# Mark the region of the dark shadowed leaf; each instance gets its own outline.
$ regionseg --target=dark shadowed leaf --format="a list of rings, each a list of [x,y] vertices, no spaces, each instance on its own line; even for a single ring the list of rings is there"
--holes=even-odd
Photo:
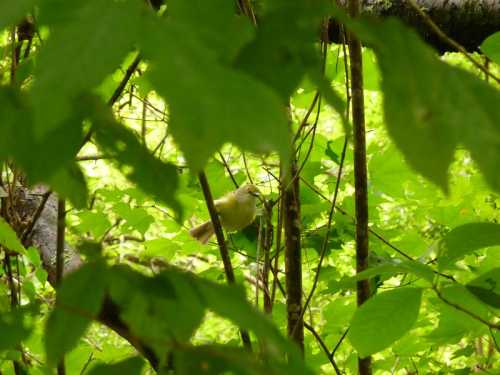
[[[495,308],[500,309],[500,268],[495,268],[473,280],[466,285],[466,288],[479,299],[483,302]]]
[[[14,24],[18,22],[32,10],[34,5],[39,1],[37,0],[18,0],[13,3],[7,0],[0,0],[0,31],[6,27],[10,25]]]
[[[170,111],[170,128],[173,136],[182,151],[189,165],[196,171],[204,167],[209,157],[225,143],[230,142],[251,152],[264,153],[278,150],[283,156],[288,150],[288,132],[286,110],[282,102],[276,93],[264,84],[219,62],[210,49],[199,42],[197,38],[174,24],[159,22],[153,25],[144,44],[144,53],[151,61],[149,77],[152,84],[168,103]],[[156,48],[159,44],[165,48]]]
[[[86,264],[79,269],[66,276],[58,290],[56,305],[55,309],[51,313],[47,322],[45,333],[45,347],[48,361],[53,364],[60,360],[64,354],[76,346],[80,338],[84,333],[92,320],[96,318],[101,308],[102,303],[107,285],[107,270],[104,264],[100,262]]]
[[[111,364],[101,364],[94,367],[88,372],[88,375],[138,375],[142,374],[142,370],[145,364],[143,359],[139,357],[133,357]]]

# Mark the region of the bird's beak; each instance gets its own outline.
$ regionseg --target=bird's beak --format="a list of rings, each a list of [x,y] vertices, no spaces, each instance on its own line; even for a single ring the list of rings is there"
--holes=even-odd
[[[249,194],[255,197],[259,197],[260,195],[260,193],[258,192],[249,192]]]

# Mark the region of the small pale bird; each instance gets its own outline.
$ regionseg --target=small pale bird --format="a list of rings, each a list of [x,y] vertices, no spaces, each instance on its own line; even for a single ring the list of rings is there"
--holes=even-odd
[[[256,214],[256,198],[260,193],[257,187],[252,184],[247,184],[233,191],[214,201],[215,207],[219,215],[222,226],[228,231],[239,231],[252,223]],[[210,220],[191,229],[189,233],[201,243],[206,244],[210,238],[214,233],[214,227]]]

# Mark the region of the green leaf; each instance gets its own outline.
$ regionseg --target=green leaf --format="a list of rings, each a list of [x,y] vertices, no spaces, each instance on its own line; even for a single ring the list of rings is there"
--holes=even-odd
[[[103,212],[98,212],[84,211],[77,214],[80,221],[80,223],[75,227],[82,233],[90,232],[95,239],[100,239],[112,225],[107,215]]]
[[[144,42],[144,53],[150,60],[149,79],[157,91],[168,103],[170,110],[170,120],[169,125],[174,138],[191,168],[195,171],[201,170],[205,165],[209,157],[225,143],[230,142],[248,151],[259,153],[278,151],[285,156],[288,149],[288,123],[285,107],[276,93],[267,86],[245,74],[220,64],[215,58],[212,51],[189,35],[186,31],[168,23],[159,23],[147,33],[148,37]]]
[[[143,236],[154,221],[154,218],[143,208],[135,208],[131,207],[123,202],[120,202],[113,207],[113,209],[118,215],[120,217],[126,221],[126,225],[132,229],[139,231]]]
[[[236,67],[272,87],[279,94],[283,106],[298,86],[305,74],[309,71],[321,72],[319,52],[315,47],[317,39],[317,26],[321,21],[322,16],[326,16],[325,2],[311,2],[299,0],[300,1],[274,3],[272,7],[268,7],[267,11],[262,13],[254,40],[242,49],[236,61]]]
[[[171,260],[179,249],[182,247],[182,243],[180,243],[172,239],[162,238],[158,238],[151,240],[145,241],[144,244],[145,250],[143,254],[146,256],[161,256],[168,260]]]
[[[178,271],[165,272],[154,277],[146,277],[125,267],[114,267],[111,274],[112,278],[110,293],[112,299],[120,308],[120,318],[127,323],[136,336],[144,339],[153,347],[160,358],[165,357],[169,343],[185,343],[190,339],[195,330],[201,323],[205,310],[191,284],[191,280]],[[179,312],[182,312],[182,319],[179,319]]]
[[[142,370],[145,364],[143,359],[140,357],[133,357],[111,364],[100,364],[92,368],[88,373],[88,375],[138,375],[142,374]]]
[[[496,32],[484,40],[480,47],[482,52],[484,53],[492,60],[497,64],[500,64],[500,32]]]
[[[17,310],[7,313],[0,313],[0,332],[3,332],[0,336],[0,352],[11,349],[17,349],[16,346],[20,344],[22,340],[28,337],[30,331],[24,322],[23,317],[23,310]]]
[[[82,141],[83,113],[77,106],[67,121],[60,124],[41,138],[35,135],[35,127],[33,121],[33,109],[26,96],[17,91],[10,88],[0,87],[0,101],[2,108],[0,115],[0,159],[11,157],[22,167],[28,178],[30,184],[42,182],[48,183],[57,191],[71,200],[75,207],[82,207],[86,204],[87,190],[83,175],[75,163],[74,158],[81,146]]]
[[[106,289],[107,285],[107,272],[106,267],[103,263],[98,262],[86,264],[79,269],[67,275],[58,289],[56,304],[55,308],[51,313],[47,322],[45,333],[45,347],[48,361],[53,364],[58,362],[62,357],[66,353],[77,345],[79,339],[84,333],[92,320],[96,318],[100,310]]]
[[[141,29],[141,19],[144,8],[138,1],[104,1],[97,0],[83,1],[73,2],[71,7],[63,5],[55,6],[49,2],[42,2],[40,11],[43,22],[45,16],[51,29],[50,37],[41,47],[37,62],[36,77],[31,93],[35,110],[36,130],[38,135],[44,134],[67,118],[71,111],[70,102],[81,93],[97,87],[107,76],[120,66],[122,61],[132,49]]]
[[[114,163],[119,167],[129,180],[135,183],[145,192],[162,201],[176,212],[179,218],[182,216],[182,207],[174,195],[177,189],[178,183],[178,176],[176,167],[172,164],[163,162],[153,156],[150,152],[137,138],[132,132],[122,125],[116,122],[110,110],[98,102],[92,99],[86,104],[95,109],[91,115],[94,122],[95,130],[95,137],[100,147],[106,154],[111,156]]]
[[[36,0],[19,0],[14,3],[12,3],[7,0],[0,0],[0,31],[8,26],[16,23],[22,19],[34,6],[38,1]]]
[[[242,375],[259,375],[264,374],[275,375],[287,373],[288,374],[302,374],[293,369],[277,365],[271,361],[264,364],[258,360],[250,353],[244,349],[231,347],[220,345],[205,345],[203,346],[188,347],[182,350],[175,350],[175,367],[177,372],[182,375],[201,374],[211,375],[224,374],[228,373]]]
[[[456,147],[460,143],[468,149],[488,182],[495,190],[500,191],[500,175],[497,168],[500,163],[500,112],[495,108],[500,99],[500,92],[489,84],[470,73],[440,61],[434,51],[420,39],[416,33],[395,19],[388,19],[383,22],[364,20],[355,22],[346,18],[341,12],[337,11],[340,19],[345,21],[364,42],[374,50],[381,68],[385,119],[389,134],[397,146],[403,153],[410,166],[448,192],[448,168],[453,160]]]
[[[371,267],[353,277],[356,280],[362,280],[370,278],[380,274],[387,275],[392,275],[400,273],[411,273],[426,280],[427,282],[432,283],[435,275],[431,267],[418,261],[402,260],[396,258],[391,260],[391,262],[385,262],[374,267]]]
[[[500,245],[500,224],[492,223],[468,223],[455,228],[448,233],[440,242],[440,255],[437,263],[442,270],[452,263],[477,250],[484,248]]]
[[[406,287],[392,290],[377,294],[362,305],[356,312],[351,323],[351,327],[348,336],[351,342],[362,358],[378,352],[388,347],[412,328],[418,317],[422,293],[423,289]]]
[[[466,288],[480,300],[485,303],[500,310],[500,268],[497,267],[473,280],[466,285]]]
[[[240,17],[234,10],[234,4],[225,0],[212,0],[210,3],[202,0],[196,0],[193,2],[188,2],[181,0],[170,0],[168,4],[168,11],[169,17],[179,26],[185,28],[185,32],[192,37],[198,39],[200,43],[207,46],[219,55],[220,60],[228,62],[232,61],[242,46],[249,41],[253,33],[253,28],[247,17]]]
[[[53,189],[58,192],[60,196],[68,198],[75,207],[75,208],[82,209],[87,206],[88,198],[88,190],[85,177],[79,166],[74,162],[70,162],[69,164],[60,169],[52,175],[48,181]]]
[[[14,251],[20,254],[25,254],[26,250],[17,237],[16,232],[12,228],[4,219],[5,218],[0,217],[0,245],[12,251]]]

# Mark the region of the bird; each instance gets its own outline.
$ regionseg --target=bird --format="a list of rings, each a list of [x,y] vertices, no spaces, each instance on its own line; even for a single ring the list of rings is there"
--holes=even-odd
[[[260,194],[258,188],[252,184],[246,184],[214,201],[214,204],[221,221],[222,226],[229,232],[241,230],[251,224],[255,218],[256,214],[256,199]],[[206,244],[210,238],[214,233],[214,229],[212,221],[208,221],[190,229],[189,234],[203,244]]]

